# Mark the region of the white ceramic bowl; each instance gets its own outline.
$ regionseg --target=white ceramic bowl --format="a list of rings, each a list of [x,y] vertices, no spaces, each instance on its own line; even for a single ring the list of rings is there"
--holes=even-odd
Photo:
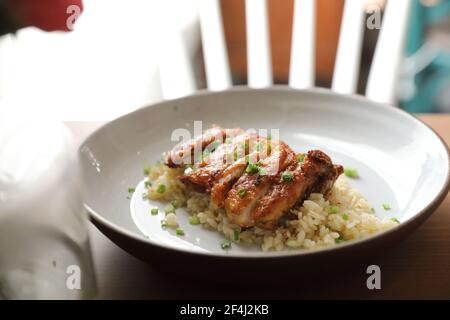
[[[414,117],[394,107],[376,103],[359,96],[339,95],[324,89],[296,90],[281,86],[258,90],[241,87],[218,93],[201,92],[193,96],[160,103],[141,109],[109,123],[92,134],[80,148],[82,167],[86,184],[85,204],[97,226],[122,248],[143,259],[167,265],[170,261],[182,259],[188,269],[204,262],[235,268],[239,273],[243,263],[248,263],[250,269],[263,260],[275,268],[301,262],[307,268],[348,256],[356,256],[359,252],[370,253],[372,249],[393,244],[425,220],[443,199],[449,189],[449,159],[447,147],[433,131]],[[281,139],[298,152],[314,148],[321,149],[331,156],[334,162],[358,169],[361,179],[351,181],[352,185],[363,193],[377,210],[377,215],[395,217],[401,222],[398,227],[363,240],[354,241],[318,251],[290,250],[279,252],[261,252],[257,247],[250,248],[234,245],[232,250],[224,251],[219,247],[224,238],[218,233],[187,224],[187,214],[180,208],[177,214],[186,233],[184,237],[175,236],[174,231],[161,229],[159,218],[149,214],[151,206],[163,205],[142,200],[143,186],[143,167],[160,159],[161,153],[172,148],[176,143],[171,141],[171,132],[177,128],[191,129],[195,120],[202,120],[204,127],[213,124],[229,127],[280,129]],[[131,200],[127,199],[129,186],[138,187]],[[389,203],[392,208],[389,212],[381,209],[382,203]]]

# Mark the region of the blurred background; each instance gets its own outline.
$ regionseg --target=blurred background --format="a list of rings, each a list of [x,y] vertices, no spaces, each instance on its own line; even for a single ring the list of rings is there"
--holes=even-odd
[[[109,120],[170,95],[161,84],[161,69],[171,67],[176,69],[179,59],[186,59],[194,66],[192,76],[198,88],[206,87],[199,22],[195,1],[172,0],[168,1],[136,0],[83,0],[84,9],[72,32],[45,32],[33,27],[20,29],[14,34],[7,34],[0,37],[0,103],[0,111],[13,103],[21,105],[60,120]],[[413,0],[404,51],[405,57],[401,63],[396,96],[398,105],[411,112],[450,112],[450,0]],[[333,73],[343,8],[345,0],[317,0],[316,35],[316,86],[330,87]],[[288,81],[294,0],[268,0],[268,13],[274,83],[285,85]],[[221,5],[224,30],[233,84],[245,84],[247,75],[245,19],[245,0],[221,0]],[[365,28],[358,91],[364,93],[379,30]],[[366,6],[377,5],[382,9],[386,6],[387,0],[368,0]],[[177,44],[167,40],[175,37],[180,40]]]

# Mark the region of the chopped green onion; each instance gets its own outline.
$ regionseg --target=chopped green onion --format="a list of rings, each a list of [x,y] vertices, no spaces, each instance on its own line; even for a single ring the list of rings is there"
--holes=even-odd
[[[267,140],[272,140],[272,135],[269,133],[267,136]]]
[[[246,194],[247,190],[246,189],[241,187],[242,188],[238,188],[237,192],[238,192],[239,197],[243,198]]]
[[[159,209],[155,207],[156,208],[152,208],[151,210],[151,214],[153,215],[157,215],[159,211]]]
[[[252,163],[249,163],[245,171],[247,172],[245,173],[255,173],[259,172],[259,169],[257,165]]]
[[[176,208],[172,205],[174,204],[171,204],[167,205],[164,209],[164,213],[165,211],[166,215],[170,213],[175,213]]]
[[[375,208],[372,207],[371,210],[372,213],[375,213]]]
[[[257,149],[255,150],[259,152],[260,150],[261,152],[261,142],[258,142],[255,147]]]
[[[148,180],[144,182],[144,186],[147,188],[151,187],[152,185],[151,181]]]
[[[383,209],[387,211],[391,210],[391,208],[389,204],[385,203],[382,204]]]
[[[144,200],[148,199],[148,194],[147,193],[143,193],[142,195],[142,199]]]
[[[302,162],[304,162],[306,155],[304,153],[301,153],[297,154],[297,161],[301,163]]]
[[[161,220],[161,226],[162,228],[166,228],[167,226],[167,221],[165,220]]]
[[[166,190],[166,186],[163,184],[159,184],[156,191],[161,194],[165,192]]]
[[[146,167],[145,165],[143,169],[144,175],[148,176],[150,173],[150,168],[147,164]]]
[[[349,177],[350,178],[355,178],[353,179],[359,178],[359,174],[357,170],[353,168],[345,168],[344,171],[345,176]]]
[[[340,210],[338,206],[330,206],[328,209],[329,213],[331,214],[335,214],[339,213]]]
[[[239,241],[239,232],[238,230],[234,230],[233,236],[233,240],[235,241]]]
[[[329,229],[331,229],[331,226],[329,224],[325,224],[325,227]]]
[[[267,146],[267,152],[270,153],[271,153],[272,149],[272,145],[270,142]]]
[[[221,243],[221,247],[223,250],[227,250],[230,249],[232,244],[231,241],[227,240],[226,240]]]
[[[129,187],[128,190],[129,193],[134,193],[135,192],[135,188]]]
[[[189,223],[192,225],[199,225],[200,223],[200,221],[198,217],[196,216],[190,216],[189,219]]]
[[[236,161],[238,160],[238,151],[236,148],[233,153],[233,160]]]
[[[339,236],[336,240],[335,238],[335,243],[338,244],[343,242],[346,240],[341,236]]]
[[[391,217],[391,221],[395,222],[395,223],[399,224],[400,222],[397,218],[393,217],[392,219]]]
[[[176,210],[178,208],[178,204],[176,200],[172,200],[171,203],[171,204]]]
[[[267,174],[267,171],[265,169],[261,168],[258,169],[258,174],[262,176]]]
[[[349,221],[349,215],[346,213],[345,212],[342,216],[343,220],[347,221],[348,219]]]
[[[290,182],[293,181],[294,177],[292,172],[288,171],[284,171],[286,172],[283,172],[281,176],[282,176],[282,180],[286,182]]]
[[[185,235],[185,233],[183,229],[181,228],[177,228],[176,231],[176,235],[181,236]]]

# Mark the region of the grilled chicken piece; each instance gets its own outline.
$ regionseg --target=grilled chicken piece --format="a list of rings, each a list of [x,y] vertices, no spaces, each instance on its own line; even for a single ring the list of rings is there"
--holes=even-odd
[[[196,169],[184,175],[181,179],[184,183],[193,186],[195,190],[199,191],[210,192],[213,205],[217,207],[222,207],[228,192],[235,182],[244,172],[249,162],[255,163],[265,158],[271,153],[272,149],[278,143],[273,143],[266,139],[255,134],[244,133],[233,138],[220,145],[199,164]]]
[[[285,172],[280,172],[275,182],[258,202],[252,212],[251,217],[257,226],[266,229],[272,229],[276,227],[279,220],[284,214],[298,202],[304,200],[313,192],[327,194],[331,189],[338,176],[343,172],[342,166],[333,165],[330,158],[324,153],[318,150],[308,151],[307,156],[303,162],[293,163],[287,168]]]
[[[235,150],[237,150],[239,156],[239,148],[242,148],[241,145],[245,145],[245,141],[249,138],[249,134],[241,134],[230,140],[226,140],[225,143],[220,144],[213,152],[206,156],[197,158],[198,162],[194,164],[194,169],[180,178],[184,183],[192,186],[197,190],[202,190],[206,192],[210,192],[214,182],[218,176],[223,175],[224,170],[229,174],[235,174],[239,176],[245,168],[246,163],[242,161],[236,161],[241,159],[235,156]],[[240,170],[242,165],[245,166],[242,170]]]
[[[228,138],[232,138],[244,132],[243,130],[238,128],[232,129],[224,129],[220,127],[214,127],[207,130],[200,136],[177,146],[168,153],[165,160],[166,165],[172,168],[181,167],[188,164],[190,165],[195,163],[195,156],[200,154],[208,147],[213,147],[215,141],[222,143]]]
[[[255,225],[255,220],[253,214],[254,209],[260,200],[267,192],[273,183],[278,178],[278,173],[296,161],[296,156],[294,151],[281,141],[274,149],[270,156],[260,162],[260,172],[247,172],[243,174],[228,193],[225,203],[226,212],[232,222],[243,227],[250,227]]]
[[[303,162],[298,162],[296,158],[289,154],[284,161],[280,158],[280,164],[278,172],[273,176],[264,176],[248,174],[242,176],[229,192],[225,204],[227,214],[232,222],[243,227],[257,226],[264,229],[272,229],[276,227],[280,218],[293,207],[296,203],[305,199],[313,192],[328,193],[337,178],[343,171],[342,166],[333,165],[330,158],[324,153],[317,150],[309,151]],[[243,192],[238,190],[246,190],[245,195],[241,196]],[[274,153],[273,157],[280,156]]]
[[[215,126],[199,137],[176,147],[166,156],[166,164],[170,167],[182,167],[188,164],[195,164],[179,179],[197,191],[211,194],[212,204],[217,207],[224,207],[231,222],[244,228],[256,226],[266,229],[272,229],[276,227],[280,219],[295,205],[302,202],[313,192],[327,194],[343,170],[342,166],[333,164],[330,158],[324,152],[317,150],[309,151],[303,161],[299,161],[295,152],[287,145],[280,141],[273,141],[255,134],[247,133],[240,129],[224,129]],[[198,157],[198,151],[203,157]],[[194,163],[197,158],[201,161]]]

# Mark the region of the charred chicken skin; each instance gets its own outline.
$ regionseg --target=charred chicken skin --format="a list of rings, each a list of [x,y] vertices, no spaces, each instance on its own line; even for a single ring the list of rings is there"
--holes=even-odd
[[[293,206],[304,201],[312,193],[328,194],[336,180],[343,172],[343,166],[333,164],[329,156],[319,150],[312,150],[304,154],[297,154],[284,142],[263,137],[251,133],[247,133],[240,129],[224,129],[217,127],[208,130],[201,136],[186,143],[179,145],[167,154],[165,162],[169,167],[181,167],[188,168],[180,178],[182,182],[199,192],[204,192],[211,195],[212,205],[224,208],[231,222],[244,228],[256,226],[265,229],[273,229],[277,227],[280,219],[286,215]]]

